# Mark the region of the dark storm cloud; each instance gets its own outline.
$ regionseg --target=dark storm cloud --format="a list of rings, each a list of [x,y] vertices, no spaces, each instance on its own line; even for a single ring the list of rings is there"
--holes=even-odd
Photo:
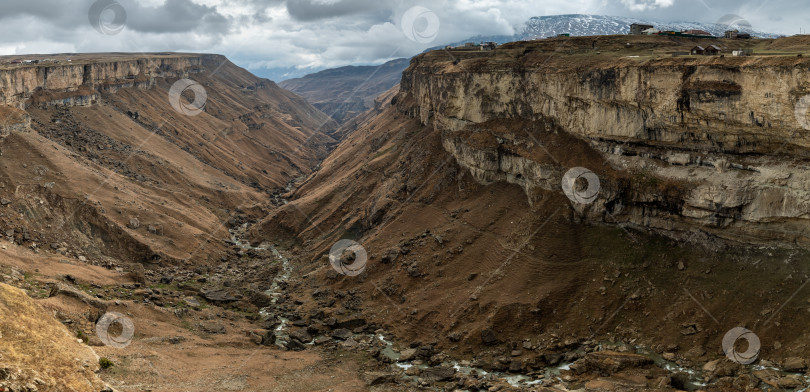
[[[30,0],[26,1],[4,1],[0,2],[0,21],[24,17],[32,17],[46,21],[54,25],[65,28],[76,27],[77,23],[81,23],[87,20],[87,12],[90,3],[76,2],[75,4],[66,7],[64,2],[57,0]]]
[[[376,14],[385,17],[384,15],[390,15],[390,10],[393,8],[394,2],[390,0],[343,0],[327,3],[316,0],[287,0],[287,9],[291,17],[299,21],[314,21],[314,20],[361,14],[372,15]]]
[[[8,1],[0,2],[0,19],[24,15],[35,16],[53,20],[58,19],[63,16],[71,14],[70,10],[65,7],[63,2],[56,0],[31,0],[27,1]],[[72,7],[81,10],[83,6]]]
[[[223,33],[227,31],[228,21],[224,16],[218,13],[216,8],[194,3],[190,0],[168,0],[162,5],[155,7],[148,7],[135,0],[119,0],[118,2],[127,12],[126,27],[131,30],[150,33],[181,32],[187,32],[199,29]],[[88,13],[94,1],[81,1],[71,2],[67,6],[65,1],[53,0],[29,0],[27,1],[6,1],[0,2],[0,20],[6,20],[24,17],[33,17],[54,26],[66,29],[88,28]],[[41,33],[48,33],[47,29],[43,29]]]
[[[218,13],[216,8],[193,3],[189,0],[167,0],[164,5],[154,8],[141,6],[135,1],[119,1],[126,10],[128,15],[127,28],[137,31],[152,33],[177,32],[186,32],[202,28],[211,33],[225,33],[228,29],[229,23],[226,17]]]

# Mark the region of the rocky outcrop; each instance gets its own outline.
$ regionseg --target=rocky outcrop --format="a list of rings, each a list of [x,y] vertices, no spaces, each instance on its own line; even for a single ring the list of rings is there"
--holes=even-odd
[[[589,205],[573,204],[576,209],[593,220],[630,223],[676,234],[698,230],[745,242],[810,245],[810,237],[803,233],[810,217],[809,167],[804,160],[810,153],[810,123],[807,118],[810,60],[795,57],[651,58],[643,61],[617,56],[591,60],[582,57],[574,63],[568,55],[598,55],[589,38],[566,40],[564,55],[557,54],[562,44],[553,40],[507,44],[493,52],[448,54],[433,52],[418,56],[405,72],[396,101],[400,111],[444,130],[444,147],[481,182],[504,181],[521,185],[531,197],[534,188],[559,190],[561,177],[569,168],[567,144],[552,145],[547,138],[561,131],[584,141],[610,164],[607,170],[602,163],[587,168],[598,175],[602,186],[597,200]],[[523,129],[497,130],[496,123],[506,120],[528,121]],[[619,52],[627,39],[623,37],[602,45],[615,44]],[[477,143],[481,138],[491,138],[494,144]],[[549,156],[551,161],[539,162],[537,156]],[[770,42],[784,46],[789,38]],[[665,46],[673,43],[663,39],[655,45]]]
[[[20,109],[4,106],[0,106],[0,139],[7,137],[12,132],[25,132],[30,130],[31,123],[31,119],[29,115]]]
[[[0,104],[16,107],[23,109],[32,105],[45,108],[53,106],[87,106],[98,100],[99,92],[117,92],[120,88],[131,87],[146,89],[154,87],[156,78],[181,78],[202,71],[205,62],[212,61],[224,62],[226,58],[218,55],[147,54],[140,56],[122,56],[108,55],[98,59],[85,55],[78,56],[74,59],[67,56],[56,56],[54,60],[4,69],[0,69]]]
[[[469,139],[456,135],[443,137],[443,147],[454,156],[458,164],[469,170],[472,175],[479,183],[486,184],[501,181],[522,186],[532,202],[533,189],[538,188],[546,190],[559,189],[563,172],[561,167],[553,163],[542,163],[521,155],[517,150],[521,148],[519,139],[504,134],[492,139],[491,145],[472,144]]]

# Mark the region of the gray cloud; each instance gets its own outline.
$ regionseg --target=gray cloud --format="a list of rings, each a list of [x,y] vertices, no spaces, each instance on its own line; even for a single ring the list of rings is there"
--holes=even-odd
[[[801,19],[807,20],[808,12],[807,3],[799,0],[756,0],[752,1],[738,0],[671,0],[671,6],[655,6],[640,10],[629,7],[627,3],[644,4],[656,3],[654,0],[607,0],[604,9],[614,11],[609,14],[616,14],[614,10],[620,10],[625,11],[620,15],[678,21],[717,22],[726,15],[733,14],[738,15],[750,22],[755,30],[777,33],[792,33],[792,30],[785,31],[785,26],[773,22],[785,16],[790,15],[796,17],[793,21],[798,29]]]
[[[163,6],[155,8],[141,6],[137,1],[136,0],[119,1],[127,11],[127,28],[137,31],[150,33],[179,32],[188,32],[203,29],[211,33],[226,33],[229,27],[229,22],[227,18],[219,13],[215,7],[196,4],[189,0],[167,0]]]
[[[0,2],[0,22],[3,27],[0,36],[0,54],[115,51],[176,51],[221,53],[257,74],[275,78],[299,75],[324,68],[353,64],[378,64],[392,58],[412,56],[429,47],[462,40],[474,35],[509,35],[522,28],[523,23],[531,16],[578,13],[612,15],[680,21],[714,22],[727,14],[737,14],[748,20],[755,30],[779,33],[796,33],[800,27],[810,28],[806,0],[489,0],[416,0],[412,1],[392,0],[117,0],[128,13],[125,28],[115,35],[102,35],[88,23],[88,11],[95,0],[27,0]],[[409,40],[399,26],[403,13],[416,4],[432,10],[442,23],[434,41],[424,43]]]
[[[220,33],[225,33],[230,22],[213,7],[197,4],[190,0],[166,0],[164,4],[156,7],[149,7],[136,0],[119,0],[118,3],[127,11],[126,27],[131,30],[150,33],[177,32],[188,32],[200,29],[204,29]],[[43,33],[48,34],[48,24],[67,29],[75,30],[86,28],[88,23],[88,13],[94,1],[80,1],[67,4],[63,1],[55,0],[28,0],[17,2],[0,2],[0,20],[5,21],[31,17],[38,20]]]
[[[287,0],[287,9],[290,15],[295,19],[299,21],[312,21],[322,19],[334,18],[349,15],[377,15],[377,20],[383,20],[382,15],[390,14],[390,10],[394,8],[394,1],[390,0],[344,0],[328,3],[316,0]]]

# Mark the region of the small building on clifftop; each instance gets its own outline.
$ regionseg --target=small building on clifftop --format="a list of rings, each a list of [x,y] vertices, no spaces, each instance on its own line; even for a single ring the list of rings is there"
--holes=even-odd
[[[644,31],[655,27],[652,25],[635,23],[630,25],[630,34],[633,35],[640,35],[644,34]]]

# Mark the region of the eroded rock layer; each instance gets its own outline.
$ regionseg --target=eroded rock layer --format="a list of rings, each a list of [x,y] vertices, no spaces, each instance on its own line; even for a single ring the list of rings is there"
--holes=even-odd
[[[605,161],[588,168],[600,177],[601,191],[596,202],[578,209],[595,221],[627,222],[676,234],[698,230],[745,242],[809,245],[806,229],[810,210],[810,195],[806,190],[810,177],[806,160],[810,137],[806,97],[810,95],[810,61],[800,57],[729,57],[669,58],[658,56],[622,56],[599,52],[601,46],[617,45],[618,36],[510,44],[491,52],[429,53],[419,57],[404,74],[398,109],[444,131],[443,146],[480,181],[503,180],[521,185],[531,197],[532,188],[560,189],[562,175],[570,168],[560,163],[569,152],[540,142],[540,133],[567,132],[602,152]],[[502,120],[534,121],[543,124],[503,130],[493,125]],[[632,45],[650,47],[673,45],[669,41],[652,36]],[[604,167],[608,165],[623,172],[617,177]],[[778,42],[782,46],[791,44],[789,39]],[[544,155],[545,163],[532,157]],[[685,39],[684,47],[694,43]]]

